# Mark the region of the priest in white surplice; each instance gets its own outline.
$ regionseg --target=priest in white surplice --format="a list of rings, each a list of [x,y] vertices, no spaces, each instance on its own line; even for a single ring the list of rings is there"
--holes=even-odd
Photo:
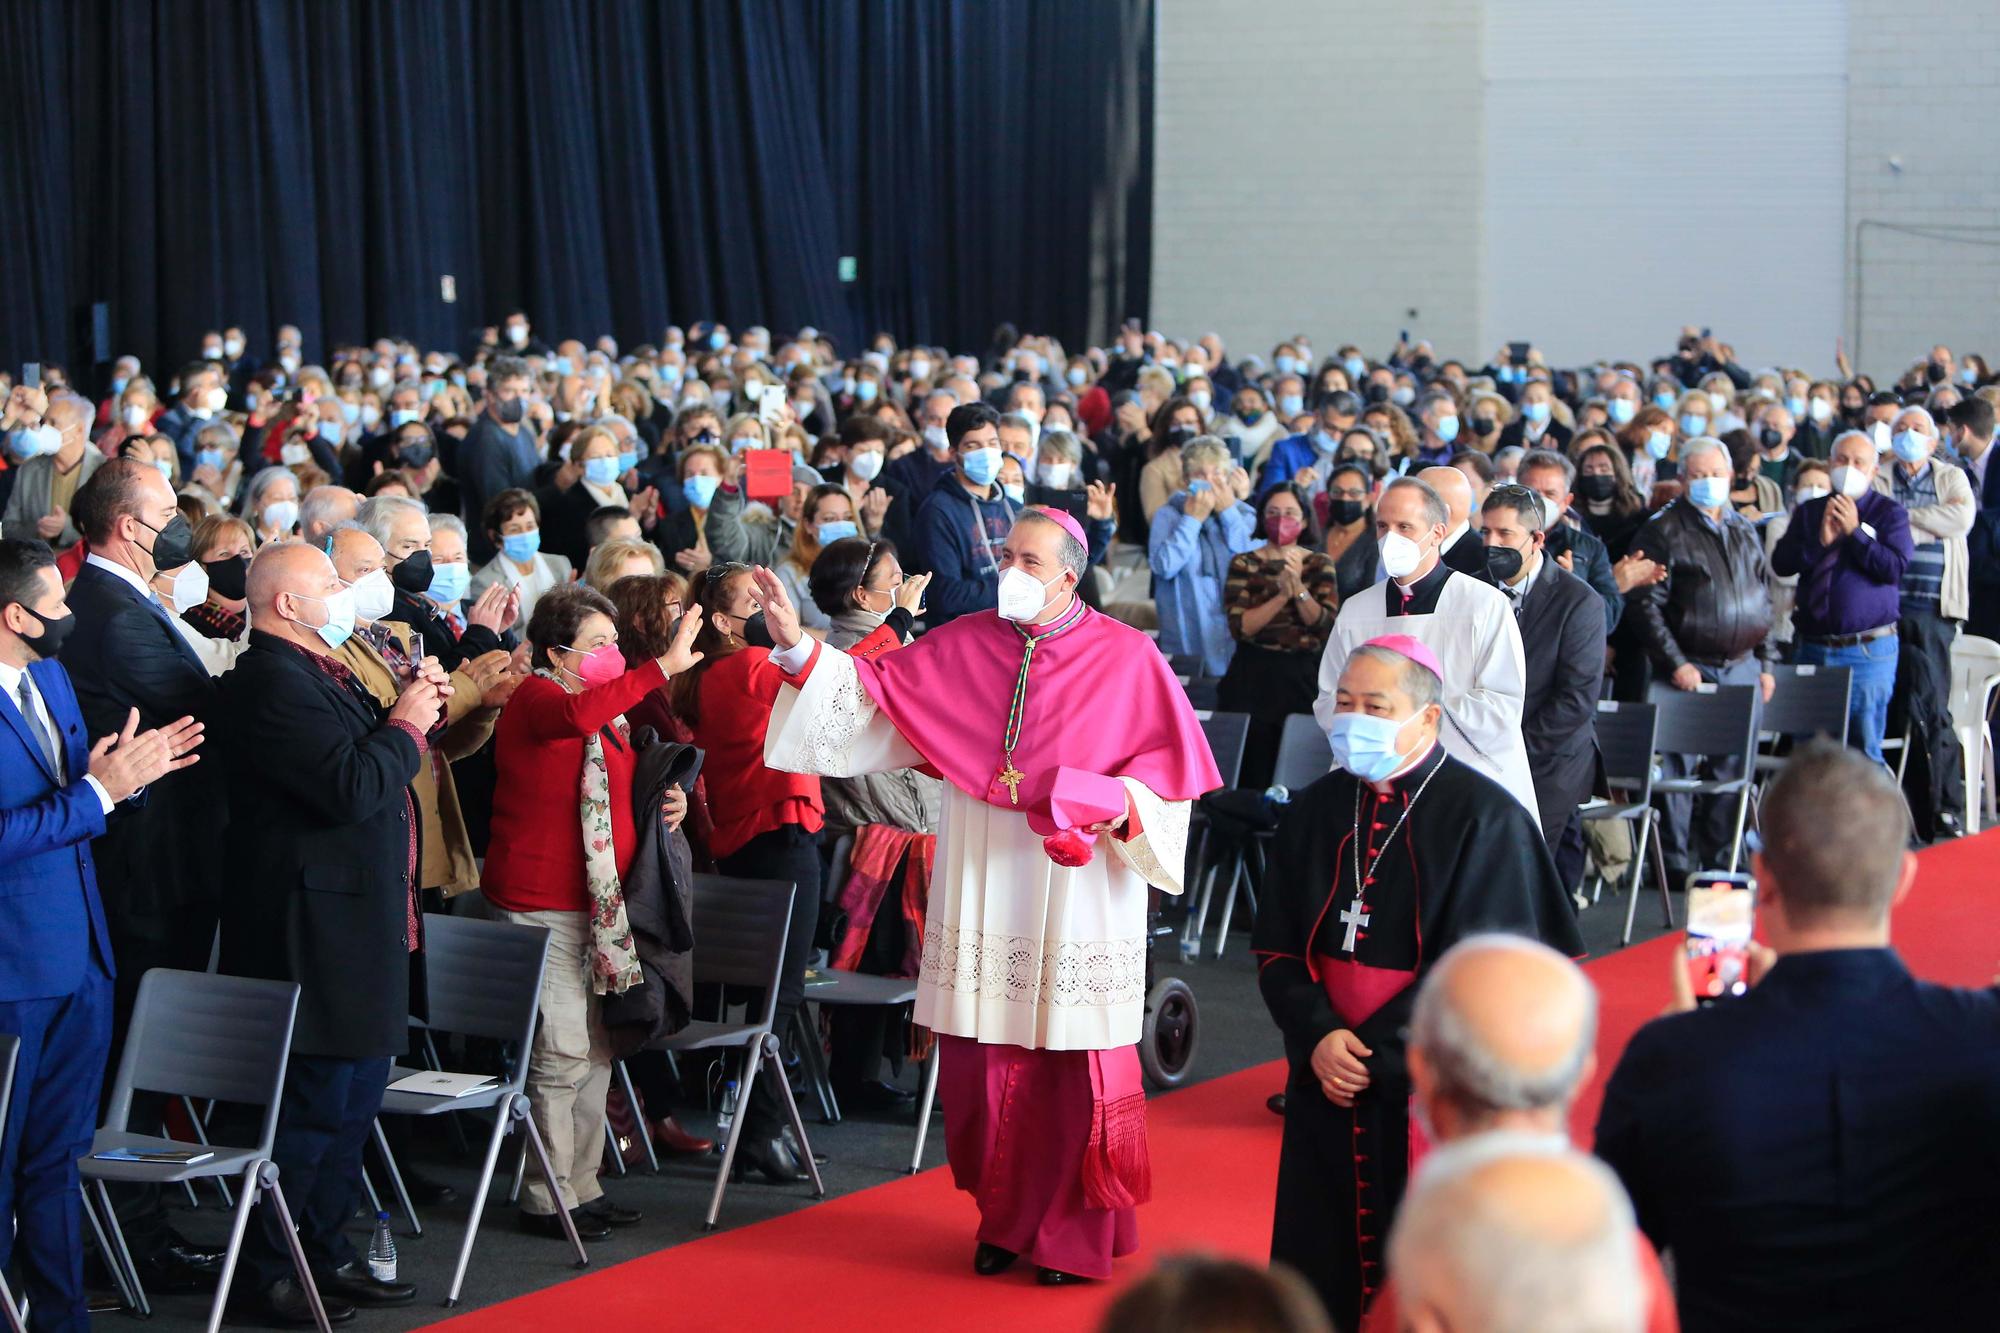
[[[1433,651],[1445,667],[1440,738],[1448,753],[1498,781],[1539,821],[1532,776],[1520,728],[1525,686],[1525,659],[1516,617],[1507,595],[1493,585],[1450,569],[1440,559],[1449,516],[1445,502],[1427,482],[1408,476],[1391,481],[1375,504],[1375,523],[1385,580],[1359,592],[1341,606],[1321,659],[1315,717],[1326,728],[1338,711],[1334,695],[1352,649],[1384,635],[1411,635]]]
[[[1088,555],[1081,527],[1066,512],[1024,509],[1000,552],[999,608],[957,618],[909,646],[863,661],[803,637],[782,585],[764,569],[756,577],[777,665],[788,673],[767,729],[766,762],[773,769],[841,776],[916,766],[941,775],[947,784],[924,935],[915,1018],[937,1034],[948,1155],[957,1184],[975,1195],[981,1215],[974,1269],[997,1274],[1025,1254],[1046,1283],[1109,1277],[1112,1258],[1136,1248],[1135,1208],[1151,1189],[1136,1044],[1144,1015],[1148,886],[1179,894],[1191,800],[1221,783],[1198,723],[1166,661],[1147,637],[1086,607],[1075,595]]]

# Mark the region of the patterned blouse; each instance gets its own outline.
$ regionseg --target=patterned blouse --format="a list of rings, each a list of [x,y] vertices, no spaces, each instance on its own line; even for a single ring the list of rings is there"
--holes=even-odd
[[[1301,574],[1307,590],[1322,609],[1318,623],[1310,626],[1301,619],[1295,599],[1289,600],[1254,637],[1243,634],[1243,614],[1279,595],[1284,558],[1266,546],[1238,555],[1231,561],[1225,585],[1224,601],[1233,637],[1273,651],[1322,651],[1331,630],[1339,603],[1336,563],[1320,552],[1306,551]]]

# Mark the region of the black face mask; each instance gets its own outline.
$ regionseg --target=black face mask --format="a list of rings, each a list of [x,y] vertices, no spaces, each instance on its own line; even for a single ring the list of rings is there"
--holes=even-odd
[[[1495,430],[1496,422],[1493,417],[1473,417],[1471,423],[1473,434],[1484,436]]]
[[[73,612],[59,619],[46,618],[24,603],[16,603],[24,611],[38,621],[43,630],[39,637],[31,639],[22,636],[23,640],[40,660],[51,660],[58,656],[63,644],[75,627],[78,619]]]
[[[525,402],[518,396],[510,400],[498,404],[498,417],[503,423],[514,424],[521,421],[525,413]]]
[[[1558,559],[1571,549],[1570,530],[1565,524],[1558,522],[1552,527],[1544,530],[1543,552],[1552,560]]]
[[[1775,449],[1785,442],[1780,431],[1773,427],[1766,426],[1761,429],[1760,436],[1763,447],[1767,449]]]
[[[1196,429],[1185,426],[1177,426],[1170,429],[1167,433],[1168,444],[1177,448],[1184,445],[1196,437],[1199,433]]]
[[[392,586],[410,595],[421,595],[427,591],[433,581],[435,573],[431,553],[427,550],[418,550],[406,557],[390,571]]]
[[[1368,384],[1365,393],[1366,400],[1371,403],[1379,403],[1387,401],[1390,396],[1390,388],[1378,382]]]
[[[1948,376],[1944,366],[1936,362],[1929,362],[1926,367],[1926,379],[1933,384],[1939,383]]]
[[[420,441],[412,441],[399,446],[397,453],[398,460],[404,467],[421,468],[427,466],[436,453],[430,444]]]
[[[1513,578],[1519,573],[1524,563],[1523,553],[1513,547],[1488,545],[1485,552],[1488,571],[1496,582],[1504,583]]]
[[[1344,526],[1360,521],[1365,516],[1366,506],[1364,501],[1351,499],[1336,499],[1329,502],[1328,517],[1330,522]]]
[[[223,597],[233,600],[243,600],[246,594],[247,557],[239,555],[204,563],[203,567],[207,574],[211,589]]]
[[[163,528],[152,528],[141,519],[137,521],[156,532],[156,540],[151,554],[155,570],[179,568],[193,558],[193,532],[185,516],[177,513]]]
[[[1585,474],[1578,477],[1576,487],[1578,495],[1587,501],[1603,502],[1612,499],[1616,492],[1616,478],[1610,475],[1598,474]]]

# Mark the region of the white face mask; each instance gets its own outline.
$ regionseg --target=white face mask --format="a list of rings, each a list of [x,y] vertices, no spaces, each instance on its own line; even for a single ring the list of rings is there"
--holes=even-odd
[[[1043,613],[1049,601],[1049,587],[1062,578],[1061,573],[1046,583],[1036,579],[1024,569],[1017,566],[1004,571],[999,579],[997,593],[997,610],[1001,618],[1018,623],[1032,623]]]
[[[1824,486],[1806,486],[1798,489],[1795,496],[1797,504],[1802,504],[1829,494],[1829,488]]]
[[[289,467],[306,463],[312,458],[309,446],[295,441],[282,445],[280,457],[282,464]]]
[[[944,426],[926,426],[923,431],[923,437],[927,446],[934,451],[944,451],[950,447],[949,437]]]
[[[1728,396],[1719,391],[1710,391],[1707,396],[1715,413],[1721,413],[1728,405]]]
[[[1815,423],[1823,424],[1831,419],[1833,412],[1833,405],[1830,400],[1823,398],[1814,398],[1809,405],[1809,414]]]
[[[294,501],[280,501],[267,504],[261,509],[261,518],[267,528],[279,533],[289,532],[297,520],[299,509],[298,503]]]
[[[1074,467],[1073,463],[1042,463],[1038,468],[1038,479],[1043,486],[1057,490],[1068,490]]]
[[[206,405],[210,413],[222,412],[227,404],[227,390],[218,387],[209,390],[206,399]]]
[[[148,410],[144,405],[134,404],[126,407],[123,414],[124,423],[128,430],[136,431],[142,429],[147,423],[149,416]]]
[[[1378,547],[1380,563],[1383,571],[1389,578],[1398,579],[1411,575],[1421,564],[1423,559],[1423,547],[1417,542],[1399,533],[1392,532],[1380,540]]]
[[[872,482],[880,473],[884,460],[884,455],[881,451],[870,449],[853,454],[850,460],[849,469],[854,475],[865,481]]]
[[[376,570],[352,584],[356,616],[362,620],[373,622],[384,618],[393,607],[394,588],[388,573],[383,570]]]
[[[175,614],[183,614],[206,601],[209,590],[209,579],[202,564],[197,561],[190,561],[175,574],[169,595]]]
[[[1870,476],[1860,469],[1845,464],[1834,468],[1831,475],[1832,486],[1834,491],[1851,499],[1858,499],[1870,490]]]
[[[241,339],[225,339],[223,346],[224,354],[227,358],[234,360],[242,355],[245,346]]]

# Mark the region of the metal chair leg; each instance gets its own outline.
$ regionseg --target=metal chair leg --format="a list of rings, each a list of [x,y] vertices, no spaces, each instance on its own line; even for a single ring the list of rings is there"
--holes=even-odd
[[[207,1135],[204,1117],[197,1113],[192,1099],[183,1095],[180,1100],[191,1123],[196,1140],[204,1147],[210,1146],[210,1141]],[[218,1189],[225,1209],[235,1205],[228,1183],[224,1177],[209,1177]],[[214,1110],[212,1101],[210,1111]]]
[[[1672,928],[1674,924],[1671,899],[1671,886],[1668,880],[1664,858],[1663,842],[1656,819],[1649,824],[1649,834],[1654,853],[1654,864],[1664,910],[1664,923],[1666,928]]]
[[[799,1141],[801,1158],[813,1182],[815,1198],[825,1198],[825,1190],[797,1103],[785,1076],[776,1036],[767,1034],[763,1040],[764,1058],[771,1063],[773,1077],[781,1093],[792,1126]]]
[[[240,1204],[233,1209],[230,1237],[225,1249],[223,1267],[218,1279],[215,1296],[211,1305],[208,1329],[213,1333],[220,1327],[233,1281],[234,1271],[253,1210],[258,1201],[261,1190],[259,1175],[263,1162],[252,1162],[245,1170],[242,1178]]]
[[[1230,879],[1223,895],[1223,906],[1215,948],[1215,956],[1218,960],[1223,956],[1238,890],[1247,872],[1247,856],[1239,855],[1235,860]]]
[[[1629,870],[1629,884],[1626,889],[1628,901],[1621,946],[1630,946],[1635,921],[1637,899],[1643,888],[1648,848],[1646,830],[1650,823],[1651,810],[1649,806],[1647,811],[1639,817]],[[1629,831],[1634,831],[1633,822],[1624,820]]]
[[[743,1075],[740,1081],[738,1100],[731,1122],[704,1223],[704,1230],[715,1231],[720,1208],[741,1136],[757,1073],[762,1061],[754,1050],[746,1048],[743,1053]],[[781,1070],[778,1078],[783,1081]]]
[[[4,1275],[0,1275],[0,1303],[4,1303],[6,1314],[6,1327],[9,1333],[26,1333],[21,1311],[14,1298],[11,1289],[5,1281]]]
[[[1738,794],[1734,836],[1731,846],[1729,865],[1730,873],[1736,873],[1739,864],[1749,805],[1749,789],[1746,785]]]
[[[937,1089],[941,1052],[934,1046],[930,1057],[927,1062],[918,1107],[917,1135],[908,1174],[915,1175],[921,1168],[922,1158]]]
[[[127,1309],[137,1311],[139,1298],[118,1260],[105,1228],[99,1218],[87,1183],[80,1183],[78,1187],[85,1217],[90,1226],[101,1254],[118,1290],[121,1301]]]
[[[838,1124],[842,1117],[837,1098],[831,1084],[830,1072],[819,1039],[813,1010],[809,1000],[795,1011],[793,1027],[805,1076],[821,1107],[823,1124]]]
[[[373,1123],[371,1129],[376,1146],[389,1176],[393,1193],[401,1210],[410,1222],[412,1237],[423,1237],[423,1229],[380,1120],[379,1116]]]
[[[278,1168],[267,1160],[259,1164],[259,1185],[277,1210],[281,1229],[291,1254],[297,1280],[308,1296],[318,1333],[331,1333],[327,1315],[278,1180]],[[212,1326],[209,1333],[217,1333]]]
[[[607,1119],[604,1129],[605,1146],[604,1150],[611,1163],[616,1176],[621,1177],[626,1176],[626,1169],[623,1158],[622,1148]]]
[[[471,1250],[479,1228],[501,1145],[510,1127],[510,1108],[506,1106],[495,1107],[495,1119],[467,1220],[466,1232],[462,1242],[452,1282],[443,1303],[447,1308],[455,1306],[469,1260]],[[527,1149],[524,1140],[523,1153]]]
[[[524,1138],[521,1143],[516,1158],[508,1200],[510,1204],[518,1204],[524,1181],[526,1164],[529,1149]]]
[[[108,1229],[116,1252],[107,1256],[111,1261],[122,1266],[127,1277],[130,1291],[136,1303],[134,1307],[142,1317],[151,1317],[152,1310],[127,1243],[117,1219],[105,1181],[98,1180],[93,1182],[104,1226]]]
[[[648,1165],[649,1173],[658,1175],[659,1163],[648,1119],[640,1102],[625,1060],[615,1060],[614,1069],[625,1097],[636,1122]]]
[[[588,1267],[588,1255],[576,1229],[571,1211],[562,1205],[559,1184],[545,1145],[533,1120],[527,1098],[523,1095],[518,1097],[512,1115],[519,1121],[529,1149],[533,1152],[547,1187],[556,1204],[557,1214],[563,1230],[577,1257],[577,1268]]]

